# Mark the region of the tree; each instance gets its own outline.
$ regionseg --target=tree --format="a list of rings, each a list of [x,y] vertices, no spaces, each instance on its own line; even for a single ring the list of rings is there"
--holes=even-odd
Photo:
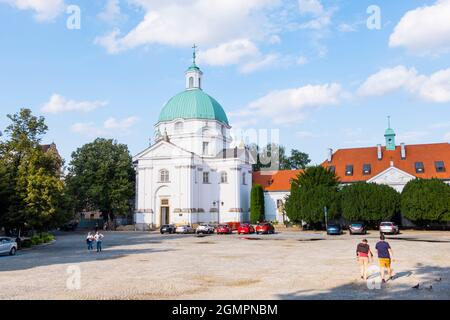
[[[41,229],[49,226],[62,217],[61,200],[64,189],[64,184],[61,179],[61,173],[62,161],[57,154],[50,152],[44,152],[40,146],[41,138],[48,130],[43,117],[35,117],[29,109],[21,109],[18,113],[6,116],[12,123],[5,129],[8,139],[0,144],[0,182],[1,186],[0,197],[0,224],[9,229],[15,228],[20,229],[24,227]]]
[[[311,161],[308,154],[298,151],[300,150],[293,149],[292,148],[290,157],[287,158],[284,163],[282,163],[283,170],[294,170],[305,169],[307,166]]]
[[[404,188],[401,195],[401,211],[403,216],[409,220],[419,225],[423,226],[432,222],[446,222],[450,221],[450,186],[438,179],[425,180],[421,179],[415,179],[408,182]]]
[[[324,222],[324,209],[326,206],[329,219],[334,219],[339,217],[339,203],[338,190],[339,180],[335,174],[322,166],[308,167],[304,172],[300,173],[298,177],[291,182],[291,195],[287,198],[285,207],[287,215],[292,222],[299,223],[304,221],[313,224]]]
[[[66,180],[67,180],[68,191],[75,204],[77,212],[84,210],[95,211],[101,211],[104,220],[113,219],[115,215],[126,215],[130,213],[132,209],[132,201],[135,191],[135,172],[130,154],[126,145],[116,143],[116,141],[98,138],[93,142],[85,145],[72,154],[72,160],[69,166],[69,173]]]
[[[251,223],[255,224],[259,221],[264,221],[265,219],[264,214],[265,210],[264,203],[264,192],[263,188],[260,184],[256,184],[252,186],[251,193],[251,198],[250,217]]]
[[[361,182],[360,182],[343,187],[340,193],[341,208],[343,216],[347,221],[363,221],[369,223],[376,223],[385,220],[390,220],[398,213],[400,204],[400,196],[398,192],[389,186],[380,184]]]
[[[285,170],[289,170],[304,169],[311,161],[308,154],[299,151],[295,149],[291,150],[291,155],[289,156],[286,155],[286,151],[284,146],[273,143],[266,145],[261,151],[259,146],[255,144],[248,146],[252,153],[256,155],[256,164],[253,165],[253,171],[259,171],[262,169]]]

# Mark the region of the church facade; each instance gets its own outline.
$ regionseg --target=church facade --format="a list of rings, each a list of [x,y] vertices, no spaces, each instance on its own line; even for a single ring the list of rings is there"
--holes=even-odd
[[[155,125],[154,141],[151,146],[133,158],[137,174],[136,181],[136,200],[135,225],[142,230],[159,227],[165,224],[183,224],[245,222],[249,220],[250,193],[252,184],[252,169],[253,159],[247,149],[242,145],[231,148],[230,126],[225,111],[217,101],[202,90],[202,72],[195,62],[195,52],[194,61],[185,73],[186,81],[186,89],[169,100],[163,108]]]

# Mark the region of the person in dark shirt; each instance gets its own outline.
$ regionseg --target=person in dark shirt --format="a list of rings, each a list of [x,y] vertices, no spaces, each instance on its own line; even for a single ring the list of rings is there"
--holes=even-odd
[[[362,242],[357,245],[356,253],[357,257],[357,261],[359,262],[361,269],[361,278],[365,280],[367,280],[368,274],[368,267],[369,261],[373,256],[369,245],[367,239],[363,239]]]
[[[381,278],[383,283],[386,282],[385,279],[385,270],[386,268],[389,276],[389,280],[392,280],[392,273],[393,271],[391,267],[391,261],[393,258],[393,252],[388,242],[385,241],[385,237],[383,233],[380,236],[380,241],[376,244],[376,248],[378,256],[380,269]]]

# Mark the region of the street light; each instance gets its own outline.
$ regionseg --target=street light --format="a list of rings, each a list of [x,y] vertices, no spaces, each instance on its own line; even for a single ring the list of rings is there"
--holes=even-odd
[[[326,229],[327,231],[327,219],[328,211],[326,205],[324,208],[325,221]]]
[[[213,206],[216,206],[217,203],[218,212],[217,210],[218,214],[217,215],[218,217],[218,224],[220,224],[220,205],[222,205],[223,207],[224,203],[225,202],[220,202],[220,200],[215,201],[213,202]]]

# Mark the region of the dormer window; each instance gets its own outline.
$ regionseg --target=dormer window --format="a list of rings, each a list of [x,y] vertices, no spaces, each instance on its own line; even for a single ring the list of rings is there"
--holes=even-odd
[[[446,171],[444,161],[436,161],[435,164],[436,172],[444,172]]]
[[[352,176],[353,174],[353,165],[346,165],[345,175],[348,176]]]
[[[328,170],[333,173],[337,172],[336,171],[336,167],[334,166],[328,166]]]
[[[416,173],[424,173],[424,166],[423,162],[415,162],[415,169]]]
[[[364,164],[363,167],[363,175],[370,175],[371,173],[371,164]]]

